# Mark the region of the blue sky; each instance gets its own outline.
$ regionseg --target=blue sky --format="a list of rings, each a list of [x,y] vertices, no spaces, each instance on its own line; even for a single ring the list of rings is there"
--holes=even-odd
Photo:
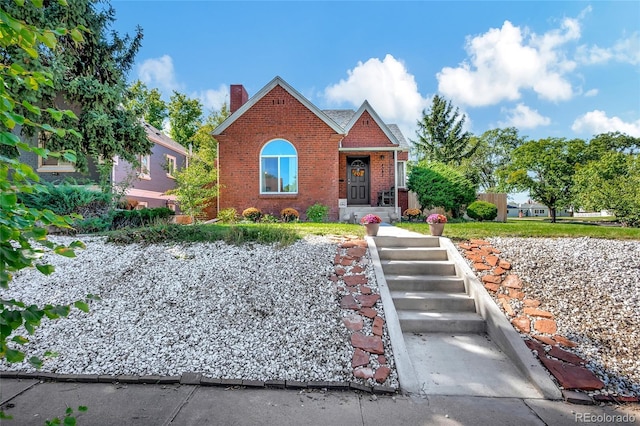
[[[141,79],[151,88],[159,88],[167,100],[173,89],[201,99],[206,108],[217,109],[228,99],[229,84],[243,84],[251,97],[278,74],[321,109],[344,108],[357,109],[366,99],[386,122],[398,124],[408,140],[415,139],[416,122],[435,94],[445,97],[467,115],[468,130],[478,135],[491,128],[513,126],[530,139],[557,137],[590,139],[595,134],[617,130],[640,138],[640,1],[510,1],[506,2],[472,1],[352,2],[274,1],[113,1],[117,21],[114,28],[120,33],[132,33],[137,24],[144,29],[144,41],[129,79]]]

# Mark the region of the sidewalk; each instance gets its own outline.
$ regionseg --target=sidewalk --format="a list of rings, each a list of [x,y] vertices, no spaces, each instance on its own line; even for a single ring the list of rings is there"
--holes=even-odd
[[[351,391],[298,390],[211,387],[184,385],[131,385],[123,384],[40,382],[36,380],[2,379],[0,383],[0,403],[5,413],[13,416],[14,420],[2,420],[1,425],[40,425],[56,416],[62,418],[67,407],[87,406],[89,411],[77,414],[78,425],[356,425],[574,425],[582,422],[592,424],[640,424],[640,409],[639,405],[622,407],[573,405],[563,402],[538,399],[498,398],[430,395],[424,398],[411,398],[404,396],[376,395]]]

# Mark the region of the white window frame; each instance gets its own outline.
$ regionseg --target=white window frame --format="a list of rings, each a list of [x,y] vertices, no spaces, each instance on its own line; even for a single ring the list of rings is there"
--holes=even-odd
[[[46,160],[42,157],[38,155],[38,163],[37,172],[46,172],[67,173],[76,172],[76,167],[75,169],[74,163],[66,161],[60,157],[56,158],[52,157],[48,157]],[[46,148],[45,139],[50,132],[40,132],[38,136],[38,148]],[[45,161],[53,161],[55,160],[55,164],[45,164]]]
[[[262,148],[260,152],[259,165],[260,163],[259,172],[259,189],[261,195],[294,195],[298,194],[299,188],[299,167],[297,150],[292,143],[285,139],[277,138],[266,143]],[[281,174],[281,164],[280,160],[283,158],[295,158],[296,162],[295,176],[296,186],[296,191],[286,192],[281,190],[279,183]],[[277,191],[263,191],[264,184],[263,159],[265,158],[276,158],[277,160],[278,173],[277,180],[278,184]],[[271,155],[273,154],[265,155],[263,153],[265,148],[270,144],[279,141],[283,141],[291,145],[295,153],[294,155],[288,154],[279,154]]]
[[[135,210],[140,210],[148,208],[148,202],[146,201],[139,201],[137,205],[135,206]]]
[[[396,177],[398,188],[406,188],[406,161],[397,160],[397,170],[396,168],[397,179]]]
[[[148,154],[146,155],[142,155],[139,157],[140,165],[138,171],[138,178],[141,179],[147,180],[151,180],[151,172],[150,168],[151,162],[151,156],[152,155]],[[143,164],[144,164],[144,160],[146,157],[146,170],[145,168]]]
[[[172,155],[166,154],[166,158],[167,170],[166,176],[172,179],[175,179],[175,173],[177,170],[177,161],[176,157]]]

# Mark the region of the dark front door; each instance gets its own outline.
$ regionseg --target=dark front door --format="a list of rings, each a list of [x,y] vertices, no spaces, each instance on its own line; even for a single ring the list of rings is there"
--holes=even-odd
[[[369,193],[369,165],[362,159],[348,159],[347,172],[347,201],[348,205],[365,205],[370,204]]]

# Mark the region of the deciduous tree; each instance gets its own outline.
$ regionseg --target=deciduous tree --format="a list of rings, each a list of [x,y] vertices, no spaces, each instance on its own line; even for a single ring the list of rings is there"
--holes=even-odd
[[[76,121],[76,115],[69,110],[43,109],[20,98],[26,93],[39,91],[44,87],[53,85],[52,75],[40,70],[38,64],[40,44],[51,50],[56,50],[58,37],[70,37],[77,42],[81,42],[83,38],[81,31],[74,29],[70,31],[59,27],[55,29],[43,29],[14,18],[0,8],[0,48],[16,53],[15,59],[29,57],[33,60],[6,64],[0,67],[0,81],[5,82],[4,90],[0,90],[0,146],[9,147],[28,152],[33,152],[45,158],[49,156],[63,157],[69,161],[74,161],[75,157],[72,152],[55,153],[47,149],[34,147],[20,140],[16,130],[20,126],[53,133],[60,137],[78,134],[75,130],[40,122],[38,118],[48,119],[58,124],[65,118]],[[47,226],[70,227],[73,217],[59,216],[50,211],[26,207],[20,200],[20,194],[47,191],[45,186],[37,184],[39,177],[29,165],[23,163],[18,159],[0,155],[0,287],[8,288],[14,273],[22,269],[35,266],[43,274],[53,273],[53,266],[37,259],[48,249],[66,257],[75,257],[74,249],[84,247],[80,241],[66,246],[48,240]],[[68,315],[72,305],[29,305],[19,300],[0,298],[0,358],[10,362],[21,362],[26,354],[19,348],[30,340],[23,335],[25,331],[31,335],[44,318],[54,319]],[[38,368],[43,362],[38,356],[31,356],[28,361]],[[86,301],[78,301],[73,304],[83,311],[89,310]],[[30,118],[23,116],[20,105],[30,112]],[[0,419],[5,414],[0,410]]]
[[[573,178],[577,165],[584,161],[586,153],[586,142],[579,139],[567,140],[563,138],[549,138],[526,142],[512,152],[512,161],[509,167],[505,170],[506,178],[505,184],[508,188],[522,191],[528,190],[531,197],[549,208],[552,222],[555,222],[557,209],[568,206],[572,200],[572,192]]]

